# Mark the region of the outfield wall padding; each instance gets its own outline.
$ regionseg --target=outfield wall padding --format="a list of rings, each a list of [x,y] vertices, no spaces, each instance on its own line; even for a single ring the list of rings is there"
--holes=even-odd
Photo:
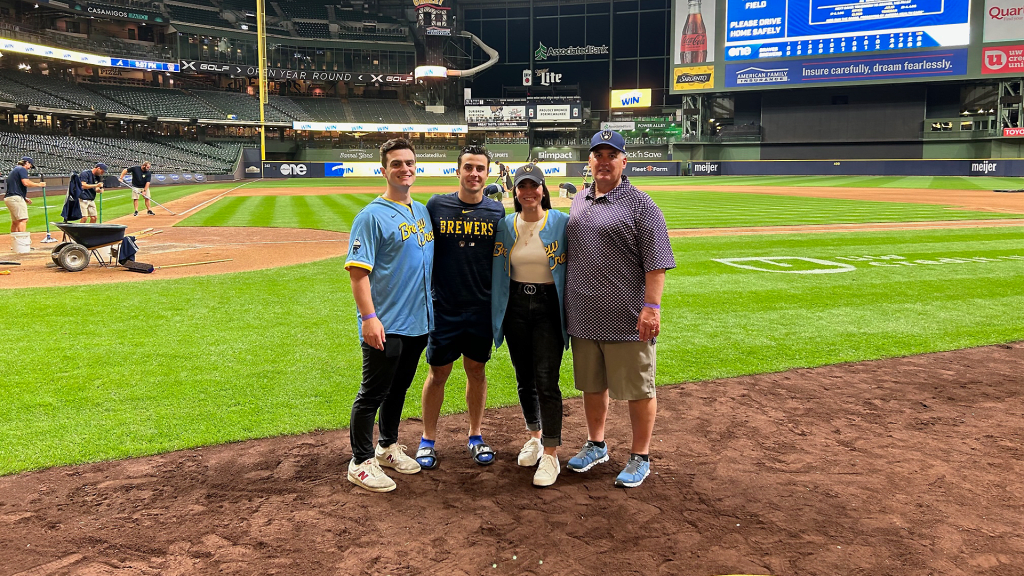
[[[687,174],[697,176],[776,176],[977,176],[1024,177],[1024,159],[992,159],[988,160],[839,160],[815,161],[689,161]]]

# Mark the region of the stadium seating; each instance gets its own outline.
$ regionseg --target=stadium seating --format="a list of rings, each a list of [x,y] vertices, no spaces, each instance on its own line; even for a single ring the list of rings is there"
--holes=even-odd
[[[43,92],[32,87],[32,76],[22,73],[4,70],[0,72],[0,77],[4,80],[0,85],[0,92],[6,100],[20,104],[25,104],[70,110],[81,109],[81,106],[63,98]],[[19,82],[16,78],[20,79],[29,83]]]
[[[83,170],[101,161],[108,164],[112,172],[119,173],[122,168],[147,160],[151,161],[155,173],[200,172],[208,174],[222,174],[232,172],[241,147],[240,143],[207,144],[189,141],[169,140],[162,142],[115,137],[80,137],[0,132],[0,157],[13,158],[28,154],[34,158],[37,169],[44,175],[65,175]]]
[[[219,110],[202,100],[178,90],[155,88],[146,88],[103,85],[94,85],[91,89],[108,98],[124,104],[144,115],[155,115],[160,117],[183,118],[220,119],[226,117],[226,113]]]
[[[196,90],[191,92],[226,114],[237,114],[240,120],[259,121],[259,110],[258,99],[247,94],[235,92],[200,91]],[[283,104],[284,100],[290,102],[287,98],[277,97],[269,102],[265,109],[265,117],[268,122],[289,122],[303,118],[303,116],[294,117],[276,107],[275,103]]]
[[[164,3],[170,15],[172,21],[185,22],[217,27],[226,28],[232,27],[230,23],[222,18],[218,10],[207,10],[176,4]]]
[[[75,83],[37,74],[0,70],[0,79],[4,80],[4,87],[24,86],[32,91],[22,91],[23,103],[34,105],[48,105],[47,102],[53,102],[46,95],[68,103],[58,107],[67,109],[86,110],[125,114],[137,114],[139,113],[119,103],[103,97],[82,87]]]
[[[303,1],[278,1],[277,4],[283,14],[290,18],[297,18],[323,20],[329,20],[329,15],[326,5],[313,2]]]
[[[296,31],[300,36],[310,38],[322,38],[327,39],[331,38],[329,26],[326,22],[315,22],[293,21]]]

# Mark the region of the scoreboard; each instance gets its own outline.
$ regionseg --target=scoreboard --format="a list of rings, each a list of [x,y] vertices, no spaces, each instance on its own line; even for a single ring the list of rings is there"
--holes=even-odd
[[[724,59],[731,61],[858,53],[927,48],[965,46],[970,42],[970,7],[968,0],[726,0]]]

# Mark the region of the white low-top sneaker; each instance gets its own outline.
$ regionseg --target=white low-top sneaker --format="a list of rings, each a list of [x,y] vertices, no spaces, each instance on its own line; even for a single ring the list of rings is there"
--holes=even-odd
[[[375,458],[371,458],[360,464],[356,464],[355,459],[350,461],[347,478],[353,483],[367,490],[374,492],[388,492],[396,489],[396,483],[389,477],[384,472]]]
[[[414,474],[421,471],[421,466],[415,459],[408,456],[405,452],[406,446],[395,443],[385,448],[381,447],[378,443],[375,450],[375,457],[380,466],[391,468],[402,474]]]
[[[539,439],[531,437],[524,445],[518,456],[518,465],[525,467],[533,467],[537,464],[543,451],[542,443]]]
[[[551,486],[557,478],[560,472],[560,463],[555,455],[542,454],[541,459],[533,479],[533,485],[541,487]]]

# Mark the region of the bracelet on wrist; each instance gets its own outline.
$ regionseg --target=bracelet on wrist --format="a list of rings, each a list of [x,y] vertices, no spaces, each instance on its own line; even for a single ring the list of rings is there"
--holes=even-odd
[[[643,305],[644,307],[653,309],[658,310],[660,310],[660,305],[656,304],[648,303],[645,302]]]
[[[360,316],[363,321],[366,321],[373,318],[377,318],[377,315],[374,313],[370,313],[368,314]]]

